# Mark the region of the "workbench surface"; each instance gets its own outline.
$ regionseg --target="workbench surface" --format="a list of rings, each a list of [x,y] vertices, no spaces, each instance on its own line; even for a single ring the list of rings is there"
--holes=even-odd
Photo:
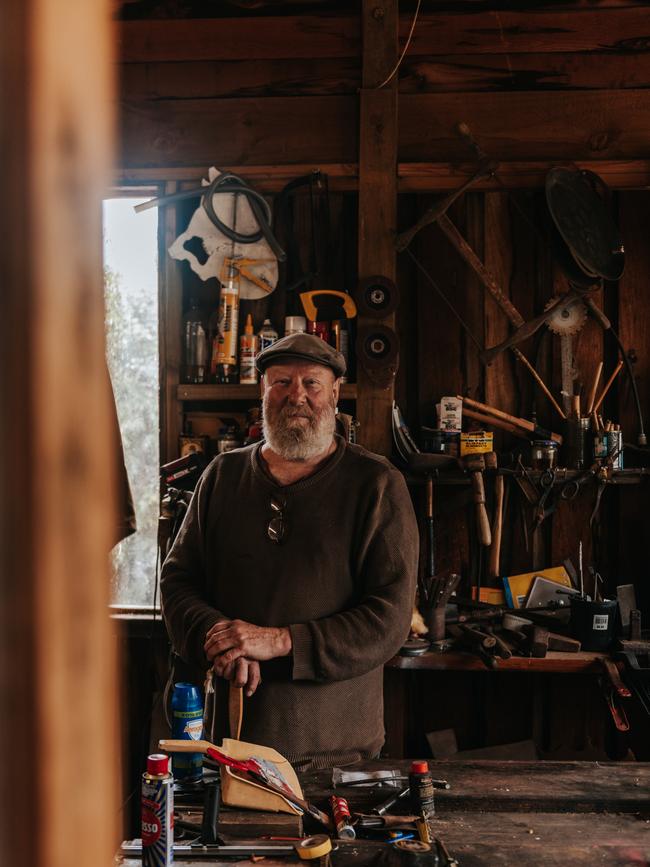
[[[429,761],[432,777],[449,780],[451,790],[437,792],[436,816],[431,827],[463,867],[502,865],[525,867],[536,865],[612,865],[650,865],[650,763],[455,761]],[[333,867],[351,867],[368,864],[386,844],[362,841],[341,844],[332,857]],[[332,793],[330,770],[300,775],[306,796],[320,806],[325,806],[327,795]],[[337,792],[348,798],[352,810],[363,811],[388,797],[385,789],[381,792],[350,787],[338,787]],[[406,773],[411,763],[401,759],[364,763],[363,768],[402,768]],[[128,859],[119,862],[125,867],[136,867],[140,861]],[[181,862],[196,867],[207,861]],[[288,863],[266,859],[266,865]]]

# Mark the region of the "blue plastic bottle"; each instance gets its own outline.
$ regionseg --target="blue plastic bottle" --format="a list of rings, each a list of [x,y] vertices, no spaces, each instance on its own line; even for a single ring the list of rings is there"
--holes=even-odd
[[[172,698],[172,739],[201,740],[203,729],[203,707],[198,689],[190,683],[175,683]],[[199,779],[202,775],[202,753],[174,753],[172,759],[174,779],[179,780],[186,780]]]

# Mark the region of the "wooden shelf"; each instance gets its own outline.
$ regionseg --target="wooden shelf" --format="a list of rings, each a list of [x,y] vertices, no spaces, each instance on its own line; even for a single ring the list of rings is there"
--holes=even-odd
[[[571,653],[549,652],[545,658],[513,657],[507,660],[498,659],[498,669],[488,669],[480,659],[473,654],[456,651],[447,652],[427,652],[419,656],[407,656],[397,655],[386,663],[386,668],[417,670],[460,670],[556,673],[582,673],[603,674],[602,660],[607,654],[587,652]]]
[[[182,401],[253,401],[260,398],[260,388],[258,384],[252,385],[180,384],[177,389],[177,400]],[[341,386],[340,395],[340,400],[357,400],[357,383],[346,383]]]

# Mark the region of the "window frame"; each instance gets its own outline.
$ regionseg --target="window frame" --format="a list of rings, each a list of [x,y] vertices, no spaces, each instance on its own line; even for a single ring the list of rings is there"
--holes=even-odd
[[[168,461],[168,440],[163,413],[163,395],[167,395],[166,383],[168,335],[168,293],[167,276],[168,260],[166,239],[167,235],[166,231],[168,212],[175,209],[174,205],[160,207],[157,226],[157,243],[158,265],[157,269],[158,319],[158,402],[159,424],[159,454],[161,463]],[[103,200],[119,198],[134,198],[138,197],[155,199],[165,195],[169,183],[157,182],[141,182],[135,181],[131,184],[123,182],[112,184],[105,193]],[[110,603],[108,607],[112,619],[129,621],[136,620],[155,620],[161,616],[160,595],[158,584],[159,577],[156,573],[155,604],[142,605]],[[160,567],[158,550],[154,568],[158,571]],[[159,474],[158,479],[158,500],[160,505],[161,489]]]

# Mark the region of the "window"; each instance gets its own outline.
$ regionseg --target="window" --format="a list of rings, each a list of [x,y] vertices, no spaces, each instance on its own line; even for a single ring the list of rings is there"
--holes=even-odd
[[[157,554],[157,527],[159,508],[159,353],[158,330],[158,213],[156,207],[136,215],[133,207],[145,198],[121,197],[105,200],[103,211],[105,300],[108,364],[115,397],[128,474],[136,510],[137,532],[116,546],[112,553],[112,578],[111,601],[118,606],[151,606],[154,600]]]

